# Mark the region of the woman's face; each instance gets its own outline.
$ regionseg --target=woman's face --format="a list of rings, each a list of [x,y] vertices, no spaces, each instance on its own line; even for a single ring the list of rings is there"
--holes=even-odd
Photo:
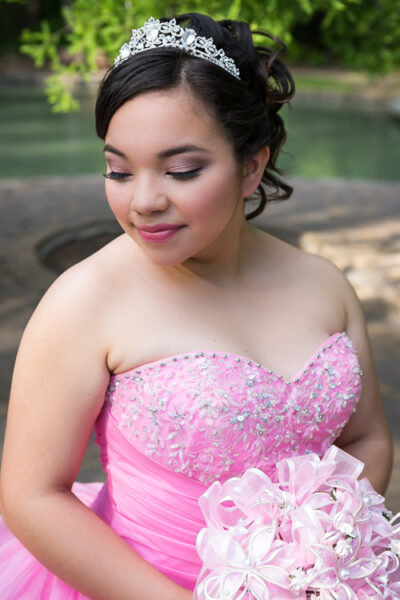
[[[243,169],[235,158],[232,146],[221,132],[217,123],[189,93],[180,88],[168,91],[146,93],[127,102],[113,114],[106,136],[105,153],[107,161],[106,195],[111,208],[125,232],[136,242],[151,260],[160,265],[175,265],[194,257],[211,258],[222,246],[221,241],[231,234],[236,236],[243,221],[243,197],[248,195],[242,174]]]

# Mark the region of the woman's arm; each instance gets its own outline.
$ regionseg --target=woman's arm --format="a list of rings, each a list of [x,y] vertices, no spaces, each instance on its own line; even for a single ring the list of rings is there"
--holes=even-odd
[[[366,464],[362,476],[367,477],[375,489],[381,493],[385,492],[391,473],[393,452],[391,436],[385,415],[376,372],[374,365],[364,316],[359,301],[347,280],[343,276],[341,285],[345,302],[347,318],[346,330],[356,349],[360,365],[363,372],[361,396],[355,412],[336,443],[342,448]]]
[[[72,494],[71,489],[87,446],[92,426],[102,406],[109,375],[106,364],[107,344],[100,326],[102,316],[101,293],[88,267],[78,266],[65,273],[49,291],[38,307],[23,336],[14,372],[1,474],[1,512],[7,525],[21,541],[50,571],[87,596],[96,600],[189,600],[193,593],[175,584],[146,562],[104,522]]]

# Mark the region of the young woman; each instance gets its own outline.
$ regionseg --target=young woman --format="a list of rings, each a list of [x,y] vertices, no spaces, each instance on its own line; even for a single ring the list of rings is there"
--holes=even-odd
[[[1,477],[1,509],[5,525],[0,527],[0,594],[1,600],[23,598],[59,599],[88,597],[100,600],[190,600],[201,565],[195,549],[196,535],[204,524],[197,501],[210,484],[256,466],[272,476],[278,459],[312,451],[321,454],[334,442],[366,463],[365,474],[378,491],[384,491],[390,473],[391,447],[362,312],[353,291],[341,273],[327,261],[305,253],[252,227],[246,218],[260,213],[267,200],[288,197],[291,189],[280,180],[275,162],[286,133],[278,111],[293,95],[294,85],[286,68],[269,48],[254,46],[248,24],[215,20],[194,13],[171,21],[150,21],[134,33],[101,85],[96,108],[97,132],[105,141],[107,199],[125,234],[62,275],[42,299],[23,336],[14,373]],[[73,484],[94,426],[108,480],[104,485]],[[256,209],[245,201],[258,196]]]

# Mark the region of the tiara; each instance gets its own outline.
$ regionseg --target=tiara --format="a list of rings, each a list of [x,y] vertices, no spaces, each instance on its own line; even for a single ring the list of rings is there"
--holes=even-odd
[[[150,49],[165,47],[170,47],[180,49],[192,55],[202,59],[207,60],[217,65],[238,79],[240,79],[240,72],[232,58],[227,57],[223,49],[217,49],[212,39],[198,36],[194,30],[189,28],[184,29],[176,23],[175,19],[166,22],[162,22],[151,17],[141,28],[132,30],[132,37],[128,43],[123,44],[115,61],[115,67],[131,56]]]

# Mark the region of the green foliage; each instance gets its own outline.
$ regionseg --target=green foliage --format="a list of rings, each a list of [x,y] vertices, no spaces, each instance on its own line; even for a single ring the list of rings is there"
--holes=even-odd
[[[346,66],[358,69],[365,69],[375,72],[382,72],[391,70],[400,65],[400,3],[392,0],[381,0],[367,3],[363,0],[354,0],[349,5],[346,11],[324,22],[324,30],[325,46],[331,48],[336,52],[336,56]]]
[[[24,30],[21,36],[22,45],[21,46],[21,51],[29,55],[34,60],[35,66],[39,68],[44,66],[47,59],[49,61],[51,69],[58,70],[61,65],[59,55],[59,45],[61,37],[61,31],[56,32],[52,32],[49,24],[46,20],[41,23],[41,29],[37,32],[32,32],[28,30]]]
[[[134,0],[72,0],[69,6],[62,9],[65,26],[54,32],[47,21],[43,21],[39,31],[23,30],[21,50],[33,59],[37,67],[48,66],[53,72],[47,83],[47,89],[50,101],[60,112],[77,109],[78,105],[72,94],[72,83],[77,80],[86,79],[102,65],[111,64],[121,45],[130,38],[130,28],[141,26],[150,15],[157,17],[189,12],[204,12],[217,19],[226,18],[244,20],[250,23],[253,29],[263,29],[271,32],[287,44],[291,60],[319,64],[340,64],[348,67],[383,72],[400,65],[400,10],[397,0],[241,0]]]

